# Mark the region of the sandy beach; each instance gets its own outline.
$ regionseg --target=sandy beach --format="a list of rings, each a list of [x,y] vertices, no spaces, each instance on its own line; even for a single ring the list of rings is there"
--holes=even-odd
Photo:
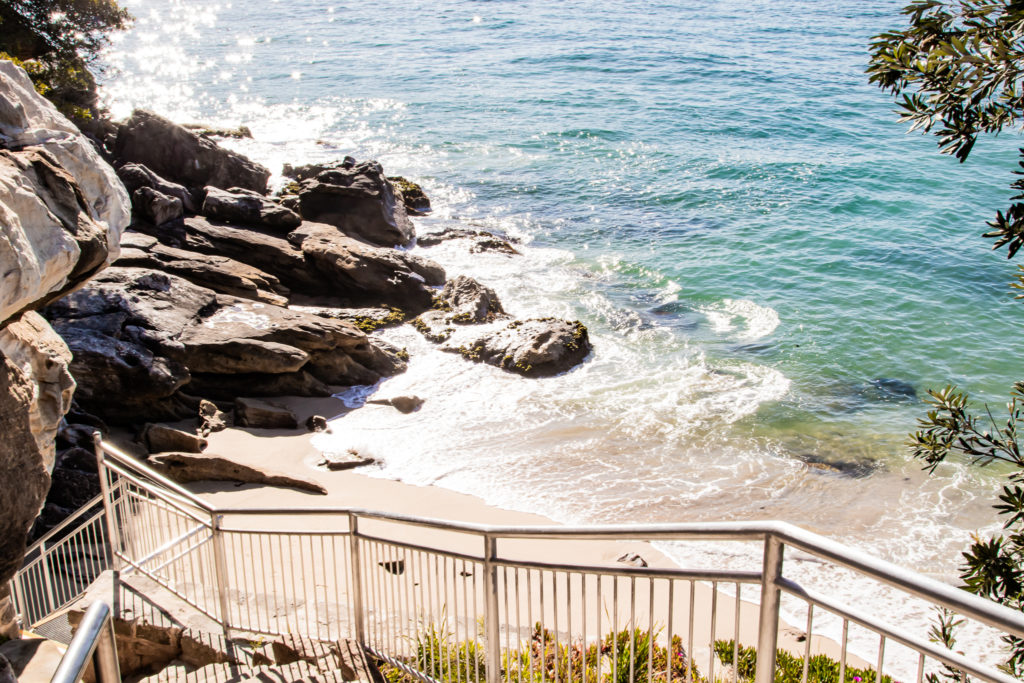
[[[196,482],[187,487],[218,508],[235,510],[276,509],[325,509],[325,514],[279,515],[228,514],[226,526],[237,529],[258,528],[286,531],[327,531],[346,528],[347,521],[326,509],[359,509],[492,526],[552,526],[558,523],[544,516],[495,508],[477,498],[432,486],[417,486],[364,475],[358,470],[329,471],[317,465],[324,457],[311,443],[311,434],[303,431],[230,428],[210,435],[206,453],[227,456],[254,467],[313,481],[328,491],[325,496],[294,489],[225,482]],[[504,638],[526,637],[533,622],[543,619],[545,626],[568,622],[569,633],[586,640],[609,630],[610,623],[617,620],[619,629],[631,626],[625,615],[632,613],[637,627],[663,631],[667,623],[683,644],[691,642],[694,660],[704,673],[714,666],[709,645],[712,627],[716,639],[738,639],[747,646],[757,642],[758,603],[743,599],[737,610],[734,583],[715,588],[703,581],[674,583],[677,594],[670,615],[664,608],[666,589],[644,580],[613,586],[582,575],[560,576],[553,589],[578,592],[597,591],[602,609],[589,611],[577,604],[552,607],[518,592],[519,574],[515,574],[515,593],[511,593],[513,575],[506,572],[503,579],[504,601],[513,603],[519,628],[508,627]],[[519,561],[594,567],[625,567],[618,559],[631,553],[641,556],[649,568],[676,568],[672,561],[647,542],[512,540],[499,541],[499,556]],[[360,533],[414,546],[439,548],[456,555],[481,557],[484,551],[481,537],[436,529],[402,526],[382,521],[365,520],[360,523]],[[291,398],[284,401],[303,423],[312,414],[335,417],[347,410],[340,400]],[[456,560],[432,568],[414,549],[406,556],[411,566],[419,567],[425,586],[442,586],[447,597],[450,586],[444,572],[456,574]],[[467,613],[483,614],[483,588],[463,563],[461,586],[451,583],[452,598],[462,594],[481,597]],[[418,582],[404,587],[382,572],[379,585],[368,586],[369,590],[405,592],[411,604],[418,602],[415,593],[428,600]],[[802,656],[805,646],[803,629],[783,623],[779,646]],[[394,622],[411,618],[407,615],[377,615],[381,637],[399,643]],[[241,579],[252,561],[244,545],[238,545],[230,564]],[[838,658],[841,650],[834,641],[816,635],[812,640],[812,651]],[[454,632],[464,637],[475,630],[470,617],[450,619]],[[383,562],[399,547],[384,544],[373,547]],[[123,435],[118,444],[137,453],[137,448]],[[864,662],[848,654],[851,666],[867,666]],[[339,602],[346,602],[347,587],[339,587]],[[755,587],[745,586],[746,595],[757,592]],[[373,406],[365,409],[388,410],[392,408]],[[344,428],[336,421],[331,429]]]

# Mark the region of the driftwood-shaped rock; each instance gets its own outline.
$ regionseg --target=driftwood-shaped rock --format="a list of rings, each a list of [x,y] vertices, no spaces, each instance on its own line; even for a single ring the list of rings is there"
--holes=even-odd
[[[223,456],[207,454],[167,453],[152,456],[148,463],[180,483],[200,481],[232,481],[282,487],[289,487],[326,496],[326,489],[314,481],[243,464]]]

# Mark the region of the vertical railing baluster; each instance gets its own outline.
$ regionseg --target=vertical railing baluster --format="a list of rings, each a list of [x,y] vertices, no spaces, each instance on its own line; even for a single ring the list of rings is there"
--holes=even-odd
[[[228,610],[227,586],[225,584],[225,578],[227,574],[226,561],[223,544],[223,534],[221,530],[221,525],[223,521],[223,515],[212,513],[211,518],[211,523],[214,558],[214,576],[221,617],[221,625],[226,635],[230,627],[230,616]]]
[[[781,595],[777,582],[781,576],[783,563],[783,545],[780,540],[769,534],[765,537],[762,576],[758,647],[758,654],[755,677],[755,683],[773,683],[778,643],[778,636]],[[739,642],[734,645],[739,648]]]
[[[116,528],[110,487],[108,478],[109,474],[105,464],[103,452],[102,435],[97,430],[93,435],[94,448],[97,461],[98,472],[103,502],[109,549],[105,549],[110,554],[110,564],[116,576],[120,568],[119,564]]]
[[[808,683],[809,664],[811,655],[811,651],[813,623],[813,615],[814,605],[808,602],[808,609],[804,658],[801,679],[801,683]]]
[[[350,555],[353,591],[350,601],[354,605],[355,637],[362,648],[367,646],[365,635],[364,617],[363,586],[360,559],[360,552],[358,530],[358,517],[350,512],[349,519]]]

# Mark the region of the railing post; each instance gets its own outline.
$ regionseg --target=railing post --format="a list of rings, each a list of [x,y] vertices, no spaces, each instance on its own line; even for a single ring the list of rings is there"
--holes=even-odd
[[[121,678],[112,618],[108,616],[105,620],[97,639],[97,646],[92,658],[97,683],[121,683]]]
[[[778,639],[781,592],[777,585],[777,580],[781,577],[783,561],[783,543],[769,533],[765,539],[762,577],[758,644],[755,683],[773,683]],[[738,648],[740,644],[735,642],[734,646]]]
[[[500,671],[500,632],[498,598],[498,583],[496,559],[496,538],[488,534],[484,536],[484,564],[486,593],[485,614],[485,633],[487,660],[486,679],[487,683],[497,683],[501,680]]]
[[[358,530],[358,519],[356,515],[349,513],[350,554],[352,585],[353,596],[349,596],[353,603],[353,611],[355,638],[361,647],[367,647],[365,640],[364,609]]]
[[[51,679],[51,683],[79,683],[84,675],[89,664],[93,664],[96,683],[120,683],[121,679],[111,614],[111,607],[103,601],[97,601],[91,605],[82,619],[74,636]]]
[[[104,515],[107,531],[107,544],[111,566],[116,575],[120,567],[120,560],[119,556],[120,546],[115,516],[114,506],[108,480],[108,474],[103,453],[102,433],[96,430],[93,434],[94,447],[97,460],[97,470],[99,478],[104,508]]]
[[[226,581],[227,575],[227,565],[223,542],[223,533],[221,529],[223,514],[211,513],[211,528],[214,558],[214,573],[217,595],[220,609],[221,625],[226,635],[230,627],[230,617],[228,609],[228,601]]]

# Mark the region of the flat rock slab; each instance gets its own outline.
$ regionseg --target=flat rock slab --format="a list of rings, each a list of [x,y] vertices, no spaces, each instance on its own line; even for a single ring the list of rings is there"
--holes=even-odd
[[[223,456],[208,454],[168,453],[152,456],[148,463],[180,483],[199,481],[231,481],[294,488],[326,496],[327,490],[316,482],[243,464]]]
[[[63,656],[66,646],[44,638],[26,638],[19,640],[12,640],[0,645],[0,654],[7,658],[19,683],[49,683]]]

